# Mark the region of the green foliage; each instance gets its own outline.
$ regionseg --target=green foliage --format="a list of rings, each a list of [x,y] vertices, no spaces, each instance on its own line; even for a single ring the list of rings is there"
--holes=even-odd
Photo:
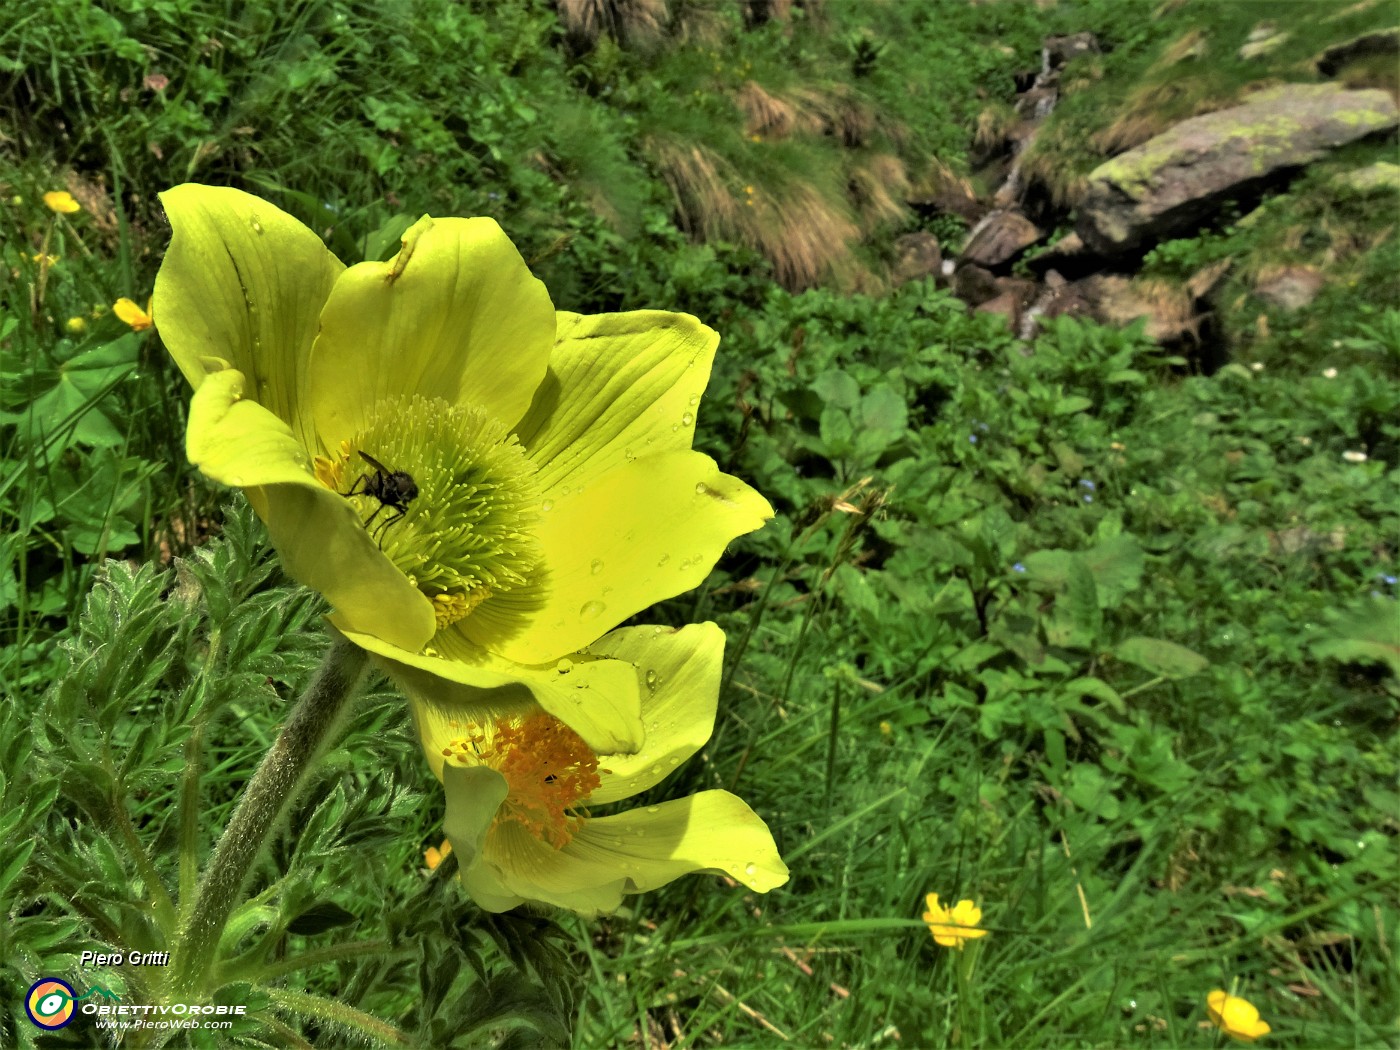
[[[179,910],[213,837],[274,729],[287,698],[305,682],[324,645],[318,603],[309,593],[280,580],[260,529],[245,506],[226,512],[224,537],[167,570],[104,562],[70,639],[62,644],[60,674],[28,725],[6,708],[2,826],[27,828],[26,834],[6,836],[0,876],[14,911],[0,981],[13,1002],[41,975],[75,971],[79,951],[168,951]],[[319,767],[250,887],[251,898],[231,918],[207,1001],[268,1006],[237,1022],[224,1046],[259,1038],[276,1044],[291,1030],[307,1038],[401,1038],[412,1045],[464,1047],[567,1043],[574,1003],[571,953],[554,923],[529,915],[480,917],[451,886],[450,867],[421,875],[413,861],[442,803],[402,718],[402,700],[379,692],[360,706],[340,747]],[[124,966],[79,972],[131,1002],[159,1002],[161,969]],[[30,1045],[33,1029],[7,1031],[7,1045]]]
[[[738,543],[705,588],[643,615],[661,623],[716,618],[730,639],[716,736],[654,796],[719,786],[741,791],[775,830],[794,881],[763,898],[699,877],[640,898],[599,922],[478,914],[452,880],[451,859],[428,876],[419,850],[440,840],[441,804],[398,699],[379,689],[362,703],[255,870],[250,900],[234,914],[210,1001],[249,1003],[237,1045],[892,1045],[1192,1045],[1209,988],[1239,985],[1274,1027],[1271,1046],[1380,1045],[1395,1041],[1397,688],[1396,464],[1400,462],[1400,319],[1393,195],[1336,189],[1333,175],[1384,156],[1385,144],[1354,146],[1219,230],[1158,246],[1145,271],[1179,279],[1230,262],[1213,307],[1233,361],[1211,376],[1142,336],[1061,319],[1026,345],[925,282],[879,298],[779,291],[755,247],[684,236],[648,145],[660,136],[704,145],[757,188],[810,183],[845,201],[846,167],[888,151],[917,185],[932,157],[960,172],[979,110],[1005,99],[1046,33],[1094,29],[1107,52],[1066,69],[1064,100],[1032,153],[1070,181],[1103,159],[1094,137],[1131,111],[1134,88],[1164,93],[1163,121],[1272,73],[1292,77],[1323,43],[1364,30],[1386,11],[1305,4],[1269,12],[1281,24],[1317,25],[1261,65],[1236,61],[1233,47],[1262,16],[1240,4],[819,4],[749,30],[736,7],[674,3],[668,40],[644,51],[604,39],[578,54],[562,40],[553,5],[284,3],[238,9],[156,0],[102,6],[59,0],[8,26],[0,69],[5,236],[0,244],[0,636],[7,701],[0,713],[0,876],[10,920],[0,932],[0,985],[12,1004],[39,974],[76,972],[81,950],[160,949],[232,804],[324,647],[317,604],[281,579],[245,507],[224,513],[183,463],[183,388],[154,341],[93,308],[147,295],[163,237],[153,194],[186,178],[242,185],[309,222],[346,262],[390,254],[404,225],[423,212],[496,215],[565,309],[686,309],[724,334],[696,444],[772,498],[779,519]],[[734,97],[751,80],[780,95],[814,91],[860,126],[752,142]],[[991,935],[959,954],[935,946],[918,919],[927,892],[979,900]],[[1255,294],[1268,266],[1323,266],[1330,279],[1313,304],[1291,314]],[[85,212],[55,219],[38,201],[68,170],[91,195]],[[1198,26],[1212,39],[1206,58],[1159,64],[1164,48]],[[0,1044],[33,1045],[35,1029],[12,1011],[0,1019]],[[134,1000],[150,976],[127,970],[91,973]],[[871,267],[896,221],[871,234]]]

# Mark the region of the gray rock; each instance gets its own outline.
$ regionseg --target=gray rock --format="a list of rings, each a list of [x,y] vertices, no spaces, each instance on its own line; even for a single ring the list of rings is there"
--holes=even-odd
[[[1269,303],[1286,311],[1294,311],[1309,305],[1316,297],[1326,282],[1325,275],[1315,267],[1303,265],[1290,265],[1270,269],[1261,274],[1255,284],[1254,293]]]
[[[898,237],[895,242],[896,261],[892,277],[895,284],[900,285],[930,276],[941,278],[943,261],[939,242],[934,235],[926,231],[919,231]]]
[[[1350,91],[1337,84],[1293,84],[1255,93],[1242,105],[1184,121],[1138,147],[1108,161],[1091,173],[1076,230],[1090,249],[1109,256],[1140,252],[1161,240],[1191,232],[1213,214],[1223,200],[1257,189],[1279,174],[1314,161],[1332,149],[1400,125],[1400,114],[1390,93],[1379,90]]]
[[[955,295],[969,305],[977,306],[997,296],[1001,291],[993,274],[984,268],[971,263],[963,263],[958,266],[953,275],[952,288]]]
[[[999,210],[988,214],[974,231],[962,253],[962,260],[988,269],[992,269],[1011,262],[1027,248],[1036,243],[1043,237],[1042,231],[1019,211]]]

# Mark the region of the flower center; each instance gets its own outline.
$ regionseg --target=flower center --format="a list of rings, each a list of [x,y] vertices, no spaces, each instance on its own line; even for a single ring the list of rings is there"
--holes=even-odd
[[[349,498],[386,555],[433,603],[440,629],[469,615],[483,600],[522,585],[540,558],[532,532],[541,504],[533,466],[516,438],[482,409],[417,395],[380,400],[360,433],[340,446],[338,458],[317,457],[316,472],[321,481]]]
[[[571,810],[578,801],[585,800],[600,784],[597,757],[573,730],[542,711],[523,719],[511,719],[473,728],[468,735],[450,742],[443,750],[444,757],[461,765],[482,765],[494,769],[505,778],[509,792],[495,821],[516,821],[537,838],[558,850],[569,842],[583,818]]]

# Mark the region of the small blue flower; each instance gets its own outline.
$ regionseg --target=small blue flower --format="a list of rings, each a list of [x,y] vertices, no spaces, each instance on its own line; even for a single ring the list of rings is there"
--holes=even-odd
[[[1022,563],[1018,562],[1012,565],[1012,570],[1018,573],[1023,573],[1028,572],[1026,568]]]
[[[1083,502],[1087,504],[1093,502],[1093,498],[1090,494],[1086,494],[1082,496]]]
[[[1080,479],[1078,483],[1080,487],[1092,492],[1096,490],[1096,485],[1091,479]]]
[[[489,200],[500,200],[500,193],[492,191],[487,194]]]
[[[969,442],[975,445],[978,441],[978,438],[976,434],[970,434],[969,437]]]
[[[987,423],[978,421],[976,425],[979,431],[983,433],[989,432],[989,426]]]
[[[1390,586],[1395,586],[1400,580],[1397,576],[1383,573],[1378,576],[1383,582]]]

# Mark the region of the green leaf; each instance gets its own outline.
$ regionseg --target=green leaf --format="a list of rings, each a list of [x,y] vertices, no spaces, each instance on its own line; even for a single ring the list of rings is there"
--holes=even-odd
[[[1118,659],[1142,668],[1153,674],[1171,678],[1184,678],[1200,673],[1210,666],[1209,660],[1189,649],[1166,640],[1135,636],[1125,640],[1115,647],[1114,652]]]
[[[826,404],[845,409],[855,408],[861,401],[860,387],[856,380],[847,373],[838,369],[830,369],[820,374],[812,383],[812,389]]]
[[[1392,675],[1400,676],[1400,617],[1394,602],[1386,599],[1376,599],[1338,614],[1329,629],[1311,641],[1311,649],[1316,656],[1334,659],[1345,663],[1382,664],[1388,667]]]
[[[1083,396],[1071,396],[1059,399],[1054,408],[1054,414],[1059,416],[1075,414],[1093,406],[1094,400]]]
[[[357,916],[333,902],[320,902],[304,910],[287,924],[287,932],[298,935],[311,936],[358,922]]]

